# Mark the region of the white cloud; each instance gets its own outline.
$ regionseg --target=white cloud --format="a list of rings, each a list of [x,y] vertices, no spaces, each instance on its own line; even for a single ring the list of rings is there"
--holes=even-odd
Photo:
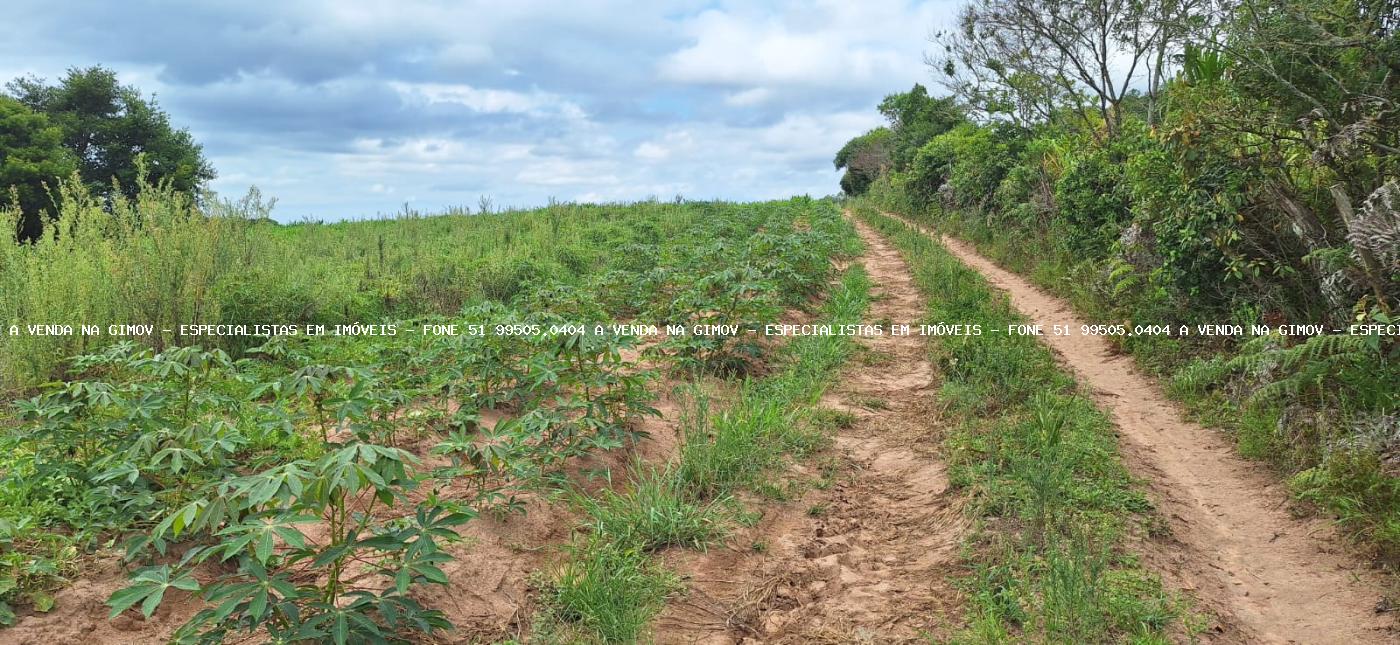
[[[775,95],[773,90],[765,87],[756,87],[726,95],[724,100],[727,105],[738,107],[744,107],[758,105],[766,102]]]
[[[889,77],[922,74],[920,51],[932,17],[926,7],[907,8],[905,4],[891,0],[870,0],[858,3],[842,2],[793,3],[775,11],[760,11],[749,5],[704,11],[686,24],[692,43],[661,60],[658,71],[664,79],[682,83],[758,88],[769,84],[821,88],[864,86],[888,82]],[[733,105],[751,105],[768,98],[762,93],[738,92],[729,96]]]
[[[550,187],[563,186],[599,187],[619,184],[621,180],[614,172],[614,164],[609,161],[580,161],[561,158],[548,158],[532,161],[519,171],[514,178],[519,183],[534,186]]]
[[[490,44],[475,42],[456,42],[434,52],[433,60],[452,67],[480,65],[491,61],[494,57],[494,52]]]
[[[878,125],[882,120],[874,110],[866,112],[849,112],[818,114],[790,114],[777,123],[762,129],[757,136],[758,141],[766,148],[789,158],[807,160],[824,159],[828,160],[852,137]]]
[[[536,90],[529,92],[474,87],[465,84],[389,82],[389,84],[406,102],[424,104],[457,104],[482,113],[515,113],[539,117],[556,116],[577,120],[587,118],[580,106],[557,95]]]
[[[644,142],[638,145],[634,151],[634,156],[642,160],[653,162],[665,160],[670,156],[670,150],[659,144],[652,142]]]

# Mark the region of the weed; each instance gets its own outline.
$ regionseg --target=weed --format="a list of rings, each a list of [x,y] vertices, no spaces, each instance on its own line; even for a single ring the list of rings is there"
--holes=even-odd
[[[575,498],[588,517],[588,527],[596,534],[623,546],[649,552],[668,546],[680,546],[701,549],[724,536],[729,518],[729,499],[722,498],[700,502],[687,499],[684,489],[671,470],[638,464],[632,467],[629,490],[621,495],[607,488],[595,497],[577,493]]]
[[[820,408],[813,411],[810,417],[813,425],[825,433],[832,433],[837,430],[844,430],[852,428],[856,421],[856,416],[848,411],[829,408]]]
[[[660,608],[667,596],[680,588],[677,578],[655,563],[639,548],[626,546],[603,535],[596,536],[574,545],[548,592],[548,602],[553,619],[580,625],[605,642],[635,642],[641,637],[651,616]]]
[[[851,399],[851,403],[857,407],[874,411],[882,411],[890,409],[887,400],[874,396],[852,395]]]

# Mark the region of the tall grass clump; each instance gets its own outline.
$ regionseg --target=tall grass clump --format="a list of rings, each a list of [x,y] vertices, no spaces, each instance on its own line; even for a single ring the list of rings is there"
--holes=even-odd
[[[1119,461],[1111,423],[1056,365],[1051,351],[1032,337],[984,333],[1023,321],[1004,298],[931,238],[863,204],[858,215],[896,243],[911,267],[919,290],[928,298],[930,320],[982,325],[984,335],[941,337],[929,348],[943,378],[941,390],[952,426],[946,442],[952,483],[966,492],[980,527],[968,540],[970,617],[968,627],[958,640],[969,642],[1106,642],[1110,641],[1167,642],[1169,633],[1182,629],[1182,610],[1154,575],[1143,569],[1123,547],[1125,535],[1149,527],[1152,507]]]
[[[149,324],[152,332],[135,337],[159,349],[178,341],[177,333],[164,331],[183,323],[222,320],[224,311],[216,286],[235,275],[258,250],[245,210],[223,209],[214,217],[199,209],[189,196],[165,186],[148,186],[132,201],[117,193],[109,207],[90,194],[79,182],[62,184],[59,215],[33,244],[0,243],[0,321],[6,328],[0,338],[0,387],[29,385],[52,376],[64,360],[110,342],[109,324]],[[18,212],[0,211],[0,229],[12,231]],[[28,325],[68,326],[72,334],[60,336],[42,328],[31,330]],[[80,325],[96,325],[101,335],[82,335]]]
[[[605,488],[597,496],[577,495],[576,501],[587,517],[588,529],[596,535],[604,536],[616,543],[648,552],[671,546],[701,549],[724,536],[728,531],[727,520],[731,519],[727,506],[731,500],[727,496],[711,500],[697,500],[690,496],[672,467],[649,466],[638,463],[631,468],[629,490],[621,493]]]
[[[628,643],[640,641],[653,615],[662,608],[668,595],[679,589],[680,581],[641,549],[599,534],[571,545],[569,555],[547,593],[546,615],[540,624],[545,632],[558,630],[567,633],[570,628],[581,631],[585,638],[562,636],[561,640],[570,642],[585,641],[586,636],[608,643]]]

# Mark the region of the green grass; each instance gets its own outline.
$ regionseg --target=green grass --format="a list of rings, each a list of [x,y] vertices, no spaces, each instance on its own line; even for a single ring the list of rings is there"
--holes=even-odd
[[[1156,576],[1141,567],[1125,546],[1125,538],[1151,521],[1152,508],[1118,459],[1116,441],[1109,421],[1056,365],[1052,353],[1034,338],[999,335],[938,337],[929,349],[942,377],[941,396],[949,408],[945,417],[952,425],[945,441],[952,483],[969,497],[978,525],[965,550],[971,574],[965,581],[970,603],[967,628],[953,640],[960,642],[1166,642],[1174,631],[1188,631],[1181,603],[1164,591]],[[861,206],[857,213],[896,244],[912,269],[917,287],[929,302],[928,321],[953,321],[995,329],[1024,320],[977,274],[960,263],[940,245],[901,222]]]
[[[727,535],[732,517],[729,497],[710,500],[696,500],[690,497],[672,468],[638,464],[633,466],[630,476],[630,488],[623,494],[606,488],[595,497],[579,495],[576,503],[586,512],[589,531],[619,545],[651,553],[668,545],[701,549]]]
[[[640,639],[651,617],[663,606],[667,596],[681,587],[675,575],[665,570],[640,548],[630,546],[608,534],[596,534],[571,546],[569,555],[548,591],[547,609],[538,629],[546,631],[559,628],[554,622],[584,630],[582,636],[591,636],[603,642],[635,642]]]
[[[605,491],[594,497],[574,496],[587,519],[544,598],[545,608],[534,625],[541,639],[594,640],[606,642],[632,642],[644,639],[647,620],[664,606],[665,598],[678,589],[674,576],[658,566],[647,554],[668,546],[703,548],[727,534],[729,525],[745,519],[733,497],[740,489],[763,490],[771,474],[791,455],[803,455],[822,445],[842,419],[813,407],[855,346],[851,337],[796,337],[784,349],[782,370],[766,378],[742,382],[736,395],[720,410],[711,410],[712,401],[698,392],[684,422],[683,442],[675,462],[663,468],[634,465],[625,493]],[[870,283],[862,268],[848,269],[825,303],[824,319],[834,323],[855,323],[868,307]]]

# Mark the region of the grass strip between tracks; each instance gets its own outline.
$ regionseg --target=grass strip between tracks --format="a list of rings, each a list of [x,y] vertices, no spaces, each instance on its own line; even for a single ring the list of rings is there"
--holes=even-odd
[[[928,304],[927,323],[980,325],[981,335],[930,337],[931,360],[942,378],[939,395],[948,427],[943,445],[953,486],[966,492],[978,528],[971,533],[964,553],[969,565],[967,626],[957,642],[1167,642],[1200,629],[1182,601],[1165,591],[1158,577],[1144,568],[1128,544],[1129,535],[1150,535],[1158,524],[1150,503],[1119,461],[1112,423],[1056,364],[1051,350],[1032,337],[991,332],[1024,321],[1003,296],[930,237],[867,206],[857,206],[857,215],[897,245]]]

